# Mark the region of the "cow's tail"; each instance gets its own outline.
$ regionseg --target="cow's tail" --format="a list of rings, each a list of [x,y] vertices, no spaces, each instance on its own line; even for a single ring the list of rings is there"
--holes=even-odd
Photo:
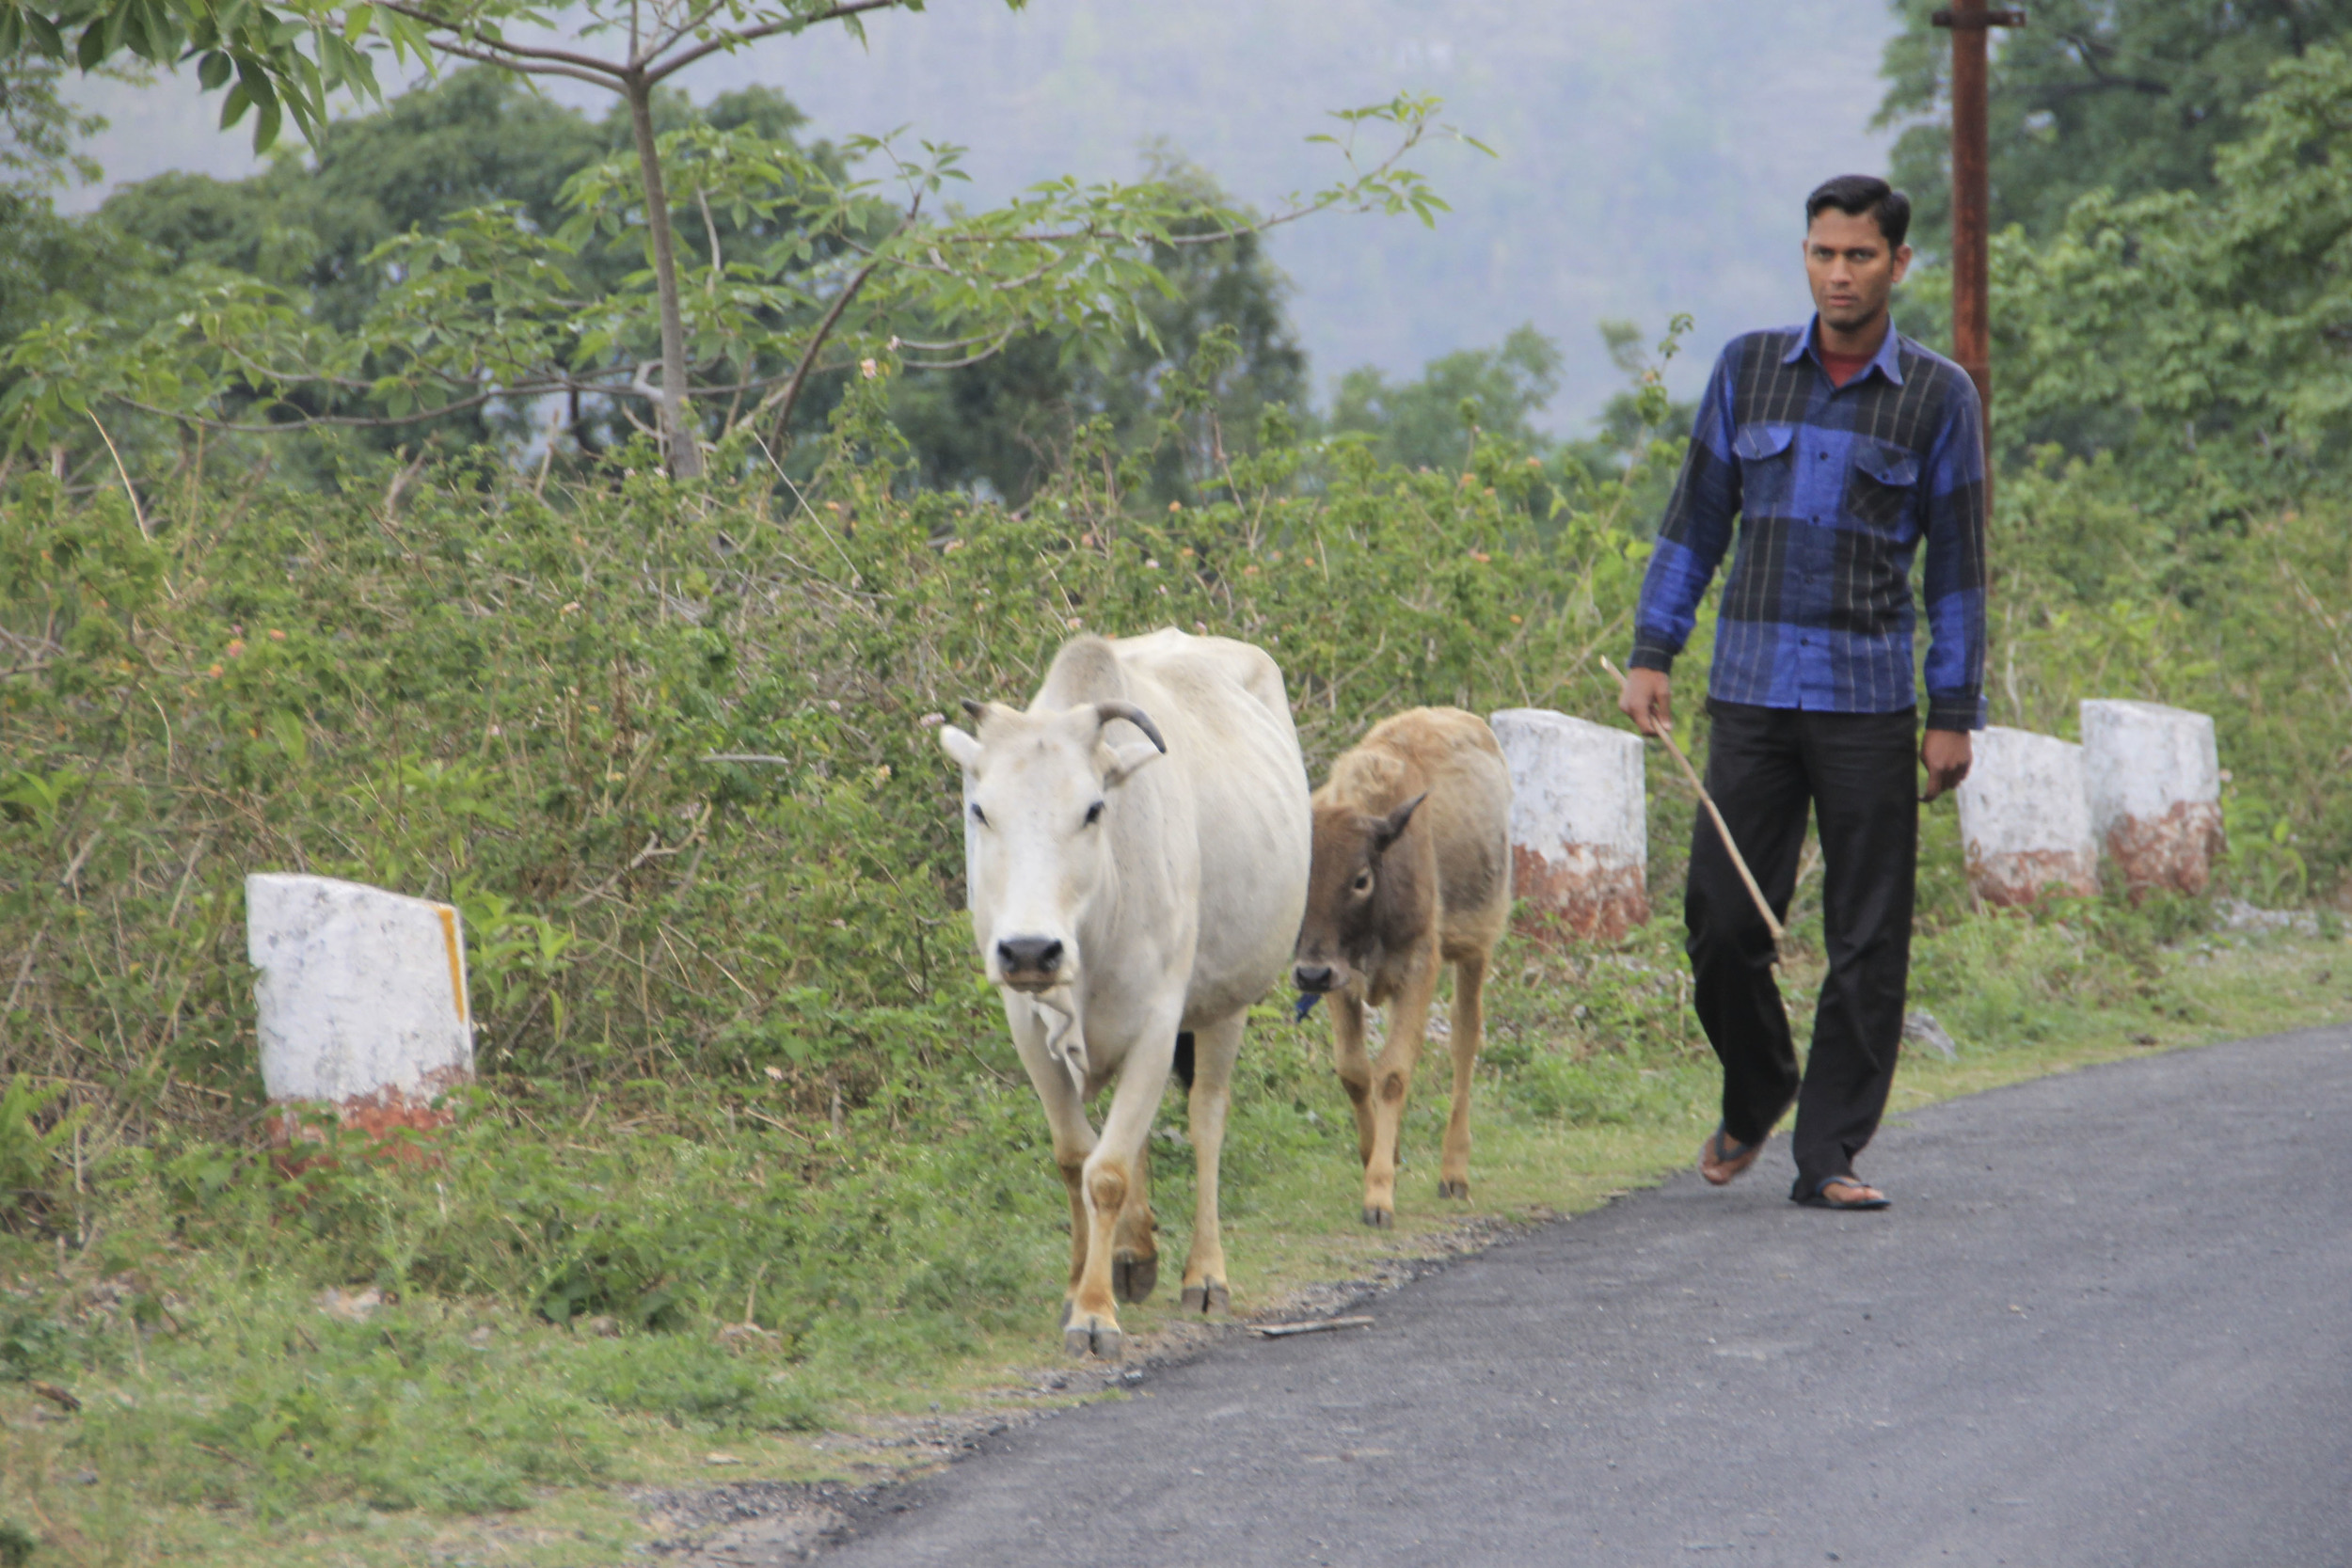
[[[1189,1092],[1193,1084],[1195,1072],[1195,1037],[1193,1032],[1184,1031],[1177,1035],[1172,1069],[1174,1075]]]

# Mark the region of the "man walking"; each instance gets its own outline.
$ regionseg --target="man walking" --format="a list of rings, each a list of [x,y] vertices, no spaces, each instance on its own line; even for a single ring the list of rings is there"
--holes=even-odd
[[[1980,407],[1965,372],[1892,330],[1887,301],[1909,264],[1907,197],[1873,176],[1840,176],[1809,196],[1804,258],[1817,312],[1809,325],[1749,333],[1731,341],[1715,365],[1643,586],[1622,707],[1646,735],[1670,726],[1669,671],[1694,626],[1696,608],[1737,530],[1738,546],[1722,599],[1707,708],[1713,724],[1706,784],[1775,913],[1786,916],[1811,806],[1819,823],[1828,970],[1802,1078],[1773,972],[1775,946],[1712,826],[1702,813],[1693,837],[1685,910],[1696,1011],[1724,1070],[1722,1120],[1699,1155],[1705,1180],[1723,1186],[1747,1170],[1794,1098],[1795,1201],[1831,1209],[1884,1209],[1888,1197],[1855,1176],[1852,1162],[1875,1132],[1890,1091],[1903,1018],[1915,883],[1917,804],[1959,784],[1971,765],[1971,732],[1983,724],[1985,494]],[[1911,565],[1921,553],[1930,648],[1925,672],[1924,796],[1917,791]]]

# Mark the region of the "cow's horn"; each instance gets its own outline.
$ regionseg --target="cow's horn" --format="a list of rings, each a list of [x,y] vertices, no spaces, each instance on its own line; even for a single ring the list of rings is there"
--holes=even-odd
[[[961,700],[961,705],[972,720],[978,721],[985,717],[986,708],[983,703],[967,697]]]
[[[1099,721],[1105,724],[1115,719],[1123,719],[1141,730],[1162,754],[1168,749],[1165,740],[1155,724],[1139,706],[1122,700],[1098,702],[1095,706]]]

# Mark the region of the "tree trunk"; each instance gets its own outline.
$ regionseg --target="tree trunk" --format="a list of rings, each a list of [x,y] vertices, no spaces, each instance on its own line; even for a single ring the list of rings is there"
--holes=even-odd
[[[685,341],[673,232],[650,111],[651,87],[641,76],[631,76],[625,85],[633,137],[640,159],[647,224],[651,234],[660,309],[662,360],[660,425],[673,478],[700,478],[704,467],[689,402]]]

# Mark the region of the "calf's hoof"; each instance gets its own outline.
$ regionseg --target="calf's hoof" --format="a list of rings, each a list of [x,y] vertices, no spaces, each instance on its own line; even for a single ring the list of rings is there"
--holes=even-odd
[[[1468,1199],[1470,1196],[1470,1185],[1466,1180],[1440,1180],[1438,1189],[1438,1196],[1442,1199],[1450,1198]]]
[[[1073,1359],[1084,1359],[1090,1355],[1103,1360],[1117,1362],[1123,1358],[1123,1337],[1118,1326],[1102,1324],[1098,1322],[1074,1323],[1064,1330],[1063,1339],[1065,1354]]]
[[[1184,1286],[1180,1303],[1185,1311],[1204,1314],[1230,1310],[1229,1292],[1227,1285],[1222,1280],[1209,1279],[1202,1284]]]
[[[1362,1222],[1369,1227],[1385,1229],[1393,1227],[1393,1212],[1391,1208],[1367,1204],[1362,1210]]]
[[[1157,1257],[1137,1257],[1131,1253],[1115,1253],[1112,1268],[1113,1293],[1116,1300],[1125,1303],[1139,1303],[1148,1299],[1155,1289],[1157,1270]]]

